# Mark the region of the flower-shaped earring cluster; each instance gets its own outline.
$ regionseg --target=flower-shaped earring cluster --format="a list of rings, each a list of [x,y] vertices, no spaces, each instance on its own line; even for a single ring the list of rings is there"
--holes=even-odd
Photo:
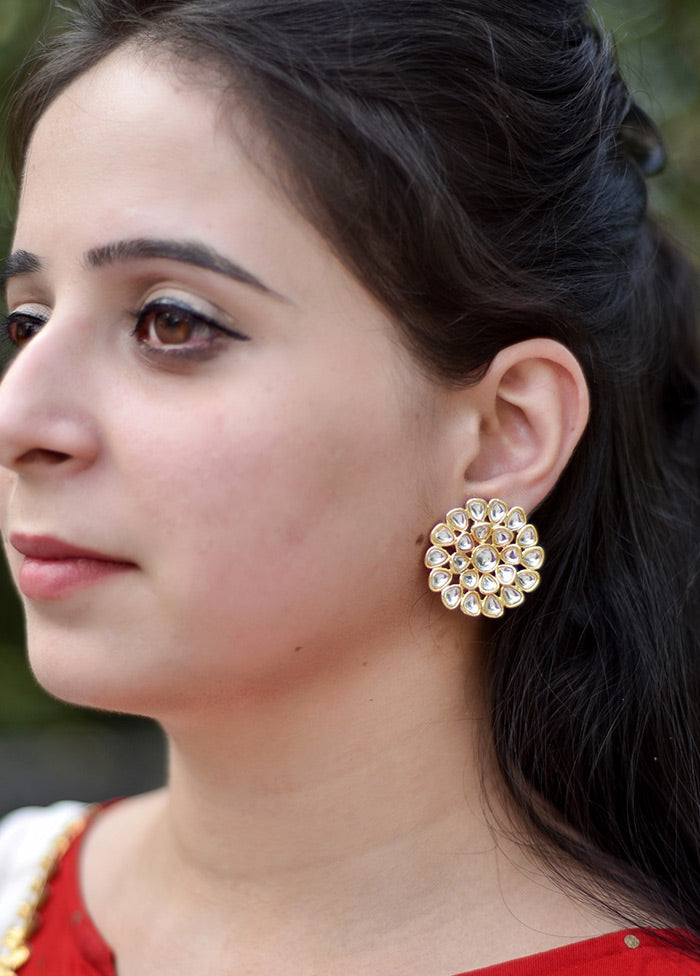
[[[429,570],[429,588],[440,593],[444,605],[449,609],[459,609],[468,616],[500,617],[506,608],[516,607],[522,603],[526,594],[536,589],[540,581],[539,571],[544,561],[544,551],[538,544],[537,529],[527,521],[527,515],[521,507],[508,508],[500,499],[487,500],[472,497],[463,507],[449,511],[444,521],[435,526],[430,535],[431,545],[425,556],[425,563]]]

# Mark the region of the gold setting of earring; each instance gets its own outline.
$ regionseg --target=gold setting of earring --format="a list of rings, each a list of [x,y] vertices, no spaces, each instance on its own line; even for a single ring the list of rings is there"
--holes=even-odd
[[[425,564],[429,571],[429,589],[441,595],[443,604],[450,610],[460,609],[466,616],[500,618],[506,609],[520,606],[526,594],[535,590],[540,582],[539,570],[544,562],[544,550],[539,546],[537,529],[528,522],[526,512],[519,506],[509,508],[499,499],[471,498],[465,502],[464,508],[456,508],[447,513],[445,521],[437,524],[430,534],[431,545],[425,554]]]

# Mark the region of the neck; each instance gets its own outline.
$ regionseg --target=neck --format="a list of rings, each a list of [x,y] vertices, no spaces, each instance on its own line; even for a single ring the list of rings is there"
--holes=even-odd
[[[167,809],[171,841],[178,846],[180,857],[225,878],[269,878],[345,862],[443,828],[447,824],[471,819],[469,834],[485,829],[479,798],[480,771],[474,750],[484,713],[475,673],[463,648],[444,646],[427,654],[417,647],[407,649],[399,661],[383,658],[361,660],[341,674],[317,676],[282,694],[248,697],[226,715],[210,714],[206,722],[170,726],[170,784]]]
[[[357,972],[454,972],[503,959],[502,939],[507,936],[516,956],[551,946],[550,925],[568,926],[581,938],[589,932],[562,901],[514,844],[494,834],[480,797],[483,770],[477,758],[485,721],[477,647],[463,648],[456,639],[426,647],[408,646],[392,659],[368,654],[331,678],[318,674],[277,694],[247,695],[223,713],[212,707],[187,721],[164,722],[170,738],[170,784],[166,792],[138,804],[109,831],[107,817],[92,844],[106,856],[86,859],[103,865],[126,836],[134,839],[117,870],[93,871],[89,903],[111,927],[106,933],[119,950],[125,973],[128,946],[158,945],[172,952],[190,950],[194,918],[200,956],[224,973],[222,932],[235,939],[238,972],[253,973],[274,966],[279,973],[347,971],[351,959]],[[143,904],[161,908],[145,929]],[[497,791],[489,794],[489,811],[494,809]]]

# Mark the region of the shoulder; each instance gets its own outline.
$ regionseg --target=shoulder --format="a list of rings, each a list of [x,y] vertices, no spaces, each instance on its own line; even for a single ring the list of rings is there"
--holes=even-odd
[[[27,897],[32,883],[40,869],[40,863],[55,839],[61,835],[71,823],[84,814],[88,808],[88,804],[71,801],[63,801],[44,808],[24,808],[11,813],[0,821],[0,933],[4,932],[15,920],[19,906]]]
[[[668,929],[625,929],[537,954],[519,958],[497,965],[460,974],[460,976],[590,976],[594,974],[602,976],[700,976],[700,958],[687,955],[682,950],[683,945],[688,946],[688,940],[680,931]]]

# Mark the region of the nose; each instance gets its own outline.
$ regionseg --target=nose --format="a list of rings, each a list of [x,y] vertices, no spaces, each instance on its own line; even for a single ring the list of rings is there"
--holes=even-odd
[[[0,382],[0,465],[22,476],[36,476],[82,469],[92,463],[98,451],[99,439],[95,419],[91,409],[90,381],[84,357],[76,347],[76,337],[70,337],[69,329],[52,319],[17,355]]]

